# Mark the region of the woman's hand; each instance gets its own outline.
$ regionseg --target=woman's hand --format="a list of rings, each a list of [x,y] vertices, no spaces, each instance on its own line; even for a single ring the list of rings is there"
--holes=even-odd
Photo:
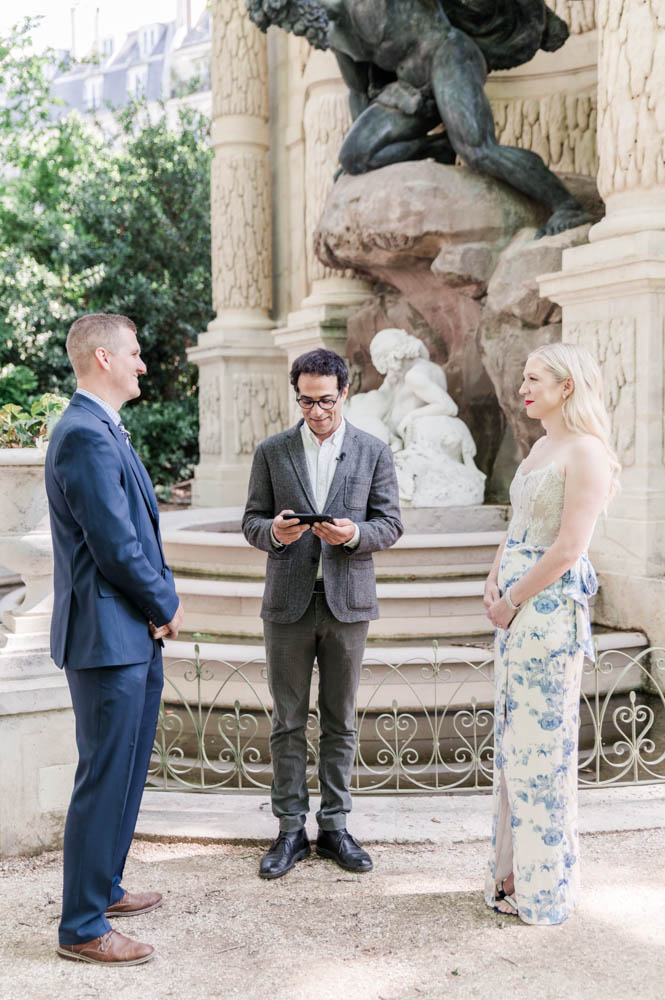
[[[488,610],[488,617],[494,626],[503,629],[507,629],[516,613],[508,604],[505,597],[501,597],[493,603],[492,603]]]
[[[490,606],[498,601],[501,597],[496,578],[488,577],[485,582],[484,588],[483,601],[485,607],[489,612]]]

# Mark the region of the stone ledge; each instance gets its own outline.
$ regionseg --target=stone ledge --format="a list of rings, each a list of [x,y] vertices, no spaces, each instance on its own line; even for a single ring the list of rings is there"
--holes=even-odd
[[[443,794],[434,795],[409,794],[377,795],[356,795],[349,826],[356,837],[365,842],[409,843],[430,842],[441,844],[464,843],[490,837],[492,798],[489,793]],[[272,815],[268,791],[228,792],[203,794],[149,790],[145,791],[137,828],[138,837],[233,841],[268,841],[275,836],[277,823]],[[581,833],[590,833],[665,828],[665,784],[607,789],[581,789],[579,793],[579,825]],[[309,834],[316,836],[316,824],[313,817],[319,803],[319,796],[311,796]]]
[[[59,672],[54,677],[40,676],[32,678],[5,680],[0,681],[0,717],[23,714],[28,714],[61,710],[71,710],[71,698],[64,674]]]

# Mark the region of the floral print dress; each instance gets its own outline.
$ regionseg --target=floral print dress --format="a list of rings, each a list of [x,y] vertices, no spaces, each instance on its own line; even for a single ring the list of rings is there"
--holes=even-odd
[[[594,658],[587,598],[598,590],[595,574],[585,554],[571,570],[538,594],[523,603],[507,630],[497,629],[495,641],[495,755],[492,847],[485,887],[486,904],[494,906],[496,885],[514,871],[516,901],[521,919],[530,924],[556,924],[565,920],[578,904],[580,888],[577,812],[577,761],[580,685],[584,655]],[[497,581],[502,594],[524,575],[558,536],[563,508],[565,479],[553,464],[524,474],[519,467],[510,489],[513,511]]]

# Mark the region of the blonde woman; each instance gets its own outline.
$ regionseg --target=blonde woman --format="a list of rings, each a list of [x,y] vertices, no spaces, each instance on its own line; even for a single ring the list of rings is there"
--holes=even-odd
[[[597,518],[615,489],[619,466],[609,444],[609,419],[604,406],[601,375],[591,355],[585,349],[562,343],[537,348],[527,359],[520,391],[529,417],[542,422],[545,432],[518,469],[511,486],[512,517],[504,543],[499,548],[485,585],[484,602],[495,629],[495,762],[492,848],[484,898],[497,912],[515,915],[530,924],[558,924],[567,918],[579,901],[579,851],[577,821],[577,760],[580,681],[584,656],[593,657],[587,598],[597,591],[596,576],[586,554]]]

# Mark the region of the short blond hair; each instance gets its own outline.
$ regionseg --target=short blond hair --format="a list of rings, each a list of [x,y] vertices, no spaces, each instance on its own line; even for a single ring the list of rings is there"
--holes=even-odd
[[[120,329],[124,327],[136,334],[136,326],[128,317],[117,314],[87,314],[77,319],[70,327],[66,342],[66,350],[76,376],[87,375],[92,367],[92,359],[97,348],[103,347],[111,353],[116,353],[119,347]]]

